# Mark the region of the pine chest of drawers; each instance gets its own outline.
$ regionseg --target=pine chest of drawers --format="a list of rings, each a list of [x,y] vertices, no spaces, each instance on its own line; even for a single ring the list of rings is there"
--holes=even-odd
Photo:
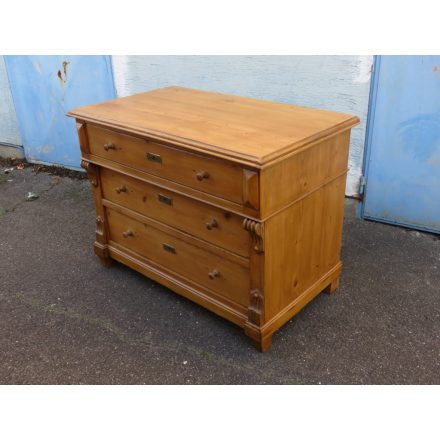
[[[331,293],[337,288],[341,269],[340,252],[350,129],[360,121],[355,116],[178,87],[169,87],[73,110],[68,114],[76,119],[82,154],[82,166],[86,169],[92,186],[96,207],[96,231],[95,252],[105,265],[117,260],[242,327],[262,352],[270,347],[273,333],[323,290]]]

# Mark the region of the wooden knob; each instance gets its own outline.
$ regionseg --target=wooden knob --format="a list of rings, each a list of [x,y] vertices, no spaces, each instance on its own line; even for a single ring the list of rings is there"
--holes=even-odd
[[[197,173],[196,176],[199,181],[203,181],[201,180],[205,179],[209,178],[209,173],[206,171],[201,171]]]
[[[124,238],[128,238],[130,236],[134,236],[133,232],[130,230],[126,230],[128,231],[124,231],[122,234]]]
[[[209,276],[210,279],[213,279],[220,276],[220,274],[218,270],[216,269],[212,270],[214,271],[209,272],[208,276]]]
[[[104,143],[104,148],[106,151],[111,150],[115,150],[116,148],[116,146],[112,143],[106,143],[105,145]]]
[[[126,189],[125,185],[123,185],[118,187],[117,186],[116,191],[118,194],[122,192],[127,192],[127,187]]]
[[[211,219],[210,221],[206,223],[206,225],[207,229],[211,230],[212,229],[218,227],[218,223],[216,219]]]

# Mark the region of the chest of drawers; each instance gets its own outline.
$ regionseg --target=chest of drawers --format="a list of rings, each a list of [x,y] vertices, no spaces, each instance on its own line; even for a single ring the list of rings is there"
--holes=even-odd
[[[96,203],[96,239],[93,250],[105,266],[116,260],[136,270],[240,326],[261,351],[270,348],[273,333],[321,291],[333,292],[337,288],[341,269],[340,252],[350,129],[360,121],[355,116],[178,87],[169,87],[73,110],[68,114],[76,119],[82,155],[82,166],[87,170]]]

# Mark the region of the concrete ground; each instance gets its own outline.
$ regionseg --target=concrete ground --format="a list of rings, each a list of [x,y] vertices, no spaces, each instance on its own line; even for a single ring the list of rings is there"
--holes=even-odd
[[[344,266],[340,289],[333,295],[320,295],[284,327],[274,335],[272,348],[264,355],[255,350],[239,328],[120,264],[108,269],[102,267],[93,253],[95,215],[88,182],[42,173],[37,174],[29,167],[6,175],[0,167],[0,384],[340,384],[440,384],[440,240],[435,236],[377,223],[361,221],[354,217],[354,201],[348,201],[342,253]],[[27,191],[36,192],[40,197],[33,201],[24,201]]]

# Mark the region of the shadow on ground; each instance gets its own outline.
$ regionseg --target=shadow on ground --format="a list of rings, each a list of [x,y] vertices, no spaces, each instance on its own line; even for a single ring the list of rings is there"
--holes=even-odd
[[[63,383],[116,384],[321,384],[440,383],[440,242],[435,236],[386,225],[358,220],[354,215],[354,201],[348,201],[342,253],[344,266],[340,289],[332,296],[320,295],[275,335],[269,352],[261,354],[251,346],[241,329],[118,263],[111,269],[103,268],[93,254],[94,228],[94,209],[88,182],[36,172],[29,168],[13,171],[0,181],[0,384],[59,384]],[[30,191],[40,194],[37,200],[25,202],[25,194]]]

